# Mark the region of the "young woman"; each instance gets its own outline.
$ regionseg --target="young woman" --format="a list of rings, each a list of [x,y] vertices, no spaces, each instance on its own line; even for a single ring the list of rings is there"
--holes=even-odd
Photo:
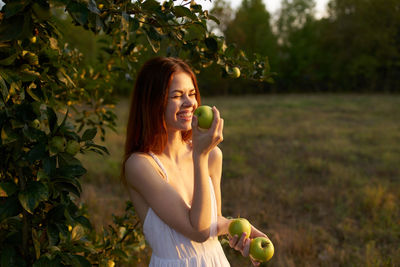
[[[230,220],[221,215],[221,192],[220,187],[222,168],[222,152],[217,146],[223,139],[223,121],[217,108],[213,107],[214,119],[211,128],[206,131],[198,129],[197,118],[192,114],[200,104],[200,96],[195,75],[187,64],[180,59],[159,57],[150,60],[144,64],[138,75],[132,97],[127,129],[124,164],[124,175],[129,194],[143,226],[144,234],[153,251],[150,266],[229,266],[217,236],[227,234]],[[249,255],[250,238],[233,236],[229,238],[230,246],[239,251],[245,256]],[[252,238],[265,235],[252,226]]]

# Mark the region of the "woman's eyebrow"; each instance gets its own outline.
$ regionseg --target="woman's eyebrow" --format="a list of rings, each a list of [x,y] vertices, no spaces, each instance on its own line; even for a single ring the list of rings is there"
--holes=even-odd
[[[184,91],[185,90],[176,89],[171,92],[172,93],[183,93]],[[193,88],[189,90],[191,91],[189,92],[196,91],[196,90],[197,89]]]

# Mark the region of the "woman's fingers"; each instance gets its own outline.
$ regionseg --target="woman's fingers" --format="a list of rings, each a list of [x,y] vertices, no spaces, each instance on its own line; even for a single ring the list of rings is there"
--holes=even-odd
[[[231,236],[229,236],[229,245],[236,250],[241,252],[242,256],[247,257],[251,254],[249,253],[250,249],[251,240],[250,238],[246,238],[246,235],[245,234],[241,234],[243,235],[239,238],[237,235]],[[253,260],[251,256],[250,259],[253,265],[255,266],[259,266],[260,264],[260,262]]]
[[[250,259],[253,265],[255,266],[259,266],[260,264],[261,263],[254,260],[250,257]]]
[[[243,233],[240,238],[236,244],[234,248],[237,250],[242,252],[244,247],[244,243],[245,235],[247,234]]]
[[[221,117],[220,122],[218,126],[218,136],[219,138],[218,137],[219,142],[218,143],[222,142],[223,140],[223,134],[224,118],[223,120]]]
[[[249,255],[250,245],[251,242],[249,238],[246,238],[244,241],[244,246],[242,251],[241,251],[243,256],[246,257],[250,256]]]
[[[246,238],[246,234],[244,232],[240,237],[240,238],[236,235],[230,238],[229,243],[230,246],[236,250],[241,252],[242,255],[246,257],[249,255],[250,239]]]
[[[230,247],[234,248],[238,240],[238,236],[237,235],[233,235],[235,236],[229,238],[229,243]]]
[[[193,115],[192,118],[191,127],[192,125],[192,131],[198,130],[198,119],[196,115]]]
[[[218,126],[218,125],[220,122],[220,113],[218,109],[214,106],[212,108],[214,116],[214,119],[211,126],[212,131],[216,131],[215,130]]]

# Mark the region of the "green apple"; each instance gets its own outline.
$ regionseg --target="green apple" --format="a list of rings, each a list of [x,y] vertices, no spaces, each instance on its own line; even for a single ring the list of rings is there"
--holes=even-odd
[[[74,156],[75,155],[79,152],[80,148],[80,144],[77,141],[73,140],[69,140],[67,143],[65,151],[69,154]]]
[[[36,119],[31,122],[31,126],[36,129],[39,129],[40,127],[40,121],[37,119]]]
[[[243,218],[238,218],[231,221],[228,229],[231,236],[237,235],[239,239],[241,237],[243,233],[246,233],[246,238],[249,238],[251,231],[251,225],[247,219]]]
[[[60,136],[54,136],[50,141],[50,147],[51,151],[58,152],[64,152],[65,148],[66,142],[65,138]]]
[[[239,78],[241,73],[240,74],[240,69],[238,67],[234,67],[232,70],[231,77],[237,79],[235,78]]]
[[[252,240],[250,246],[250,256],[255,260],[261,262],[265,262],[271,259],[274,253],[274,248],[273,244],[268,238],[262,237],[257,237]]]
[[[204,129],[208,129],[211,127],[214,117],[213,111],[211,107],[206,105],[203,105],[199,107],[194,111],[194,115],[196,115],[198,119],[198,125],[199,127]]]

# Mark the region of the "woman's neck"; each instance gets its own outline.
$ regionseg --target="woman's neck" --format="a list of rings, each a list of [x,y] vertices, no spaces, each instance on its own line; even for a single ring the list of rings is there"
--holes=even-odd
[[[163,154],[167,157],[176,162],[178,162],[181,158],[183,153],[187,151],[187,143],[182,139],[182,135],[180,131],[176,131],[168,133],[168,139],[167,144],[164,149]]]

